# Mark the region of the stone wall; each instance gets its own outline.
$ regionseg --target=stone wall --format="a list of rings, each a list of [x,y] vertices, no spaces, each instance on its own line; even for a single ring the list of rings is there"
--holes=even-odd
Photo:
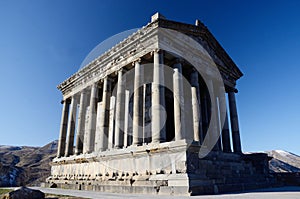
[[[212,152],[207,156],[200,159],[198,156],[199,146],[182,142],[167,142],[156,145],[150,145],[107,151],[102,154],[93,154],[61,158],[53,161],[51,176],[47,180],[47,186],[53,185],[64,188],[113,192],[126,193],[133,193],[190,195],[222,193],[232,191],[238,191],[269,186],[273,182],[268,176],[268,159],[266,154],[255,154],[247,155],[231,153],[217,152]]]

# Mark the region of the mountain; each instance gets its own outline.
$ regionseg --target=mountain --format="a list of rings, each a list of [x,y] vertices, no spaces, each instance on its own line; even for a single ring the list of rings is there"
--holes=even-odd
[[[54,141],[42,147],[33,147],[23,146],[19,147],[13,146],[6,146],[0,145],[0,186],[9,186],[32,185],[38,185],[46,179],[50,174],[50,166],[49,164],[56,155],[58,141]]]
[[[271,172],[277,173],[282,172],[284,173],[287,172],[291,173],[300,172],[300,156],[297,155],[286,151],[280,150],[273,150],[271,151],[266,151],[267,154],[272,158],[269,162],[269,167]]]

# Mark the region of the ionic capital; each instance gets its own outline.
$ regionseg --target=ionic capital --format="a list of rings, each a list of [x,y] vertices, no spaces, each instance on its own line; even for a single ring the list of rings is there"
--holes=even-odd
[[[227,87],[226,90],[229,94],[229,92],[238,93],[238,89],[230,87]]]
[[[71,102],[71,98],[66,98],[68,99],[63,100],[65,99],[61,100],[61,104],[64,104],[66,102],[68,104],[72,103]]]
[[[139,58],[135,59],[132,63],[132,66],[134,66],[136,62],[139,63],[141,63],[141,58]]]
[[[155,48],[150,54],[152,57],[154,54],[155,53],[163,53],[163,50],[158,48]]]

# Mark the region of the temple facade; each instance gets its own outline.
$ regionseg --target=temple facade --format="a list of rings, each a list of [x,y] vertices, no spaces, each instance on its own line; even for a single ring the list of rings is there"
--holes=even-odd
[[[47,186],[111,192],[189,195],[215,193],[255,188],[268,184],[268,163],[266,154],[258,154],[244,155],[242,151],[237,109],[235,96],[237,92],[236,82],[243,74],[210,32],[199,20],[193,25],[168,20],[157,12],[149,23],[92,61],[58,86],[63,95],[61,120],[57,156],[52,163],[51,175],[47,180]]]

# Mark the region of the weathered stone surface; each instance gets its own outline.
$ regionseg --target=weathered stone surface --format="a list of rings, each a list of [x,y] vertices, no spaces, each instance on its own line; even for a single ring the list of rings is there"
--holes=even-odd
[[[3,199],[43,199],[45,198],[45,194],[42,192],[38,190],[31,189],[26,187],[22,187],[19,189],[6,194],[0,198]]]
[[[60,188],[66,188],[86,190],[93,190],[124,193],[172,194],[181,195],[214,194],[261,187],[265,187],[270,185],[268,174],[266,172],[268,159],[266,154],[259,154],[243,155],[231,153],[225,154],[222,152],[212,152],[204,158],[200,159],[196,151],[201,147],[197,145],[192,145],[188,147],[187,143],[180,141],[176,142],[162,143],[158,145],[149,146],[132,147],[104,152],[93,156],[84,155],[65,158],[63,163],[57,159],[53,162],[52,171],[52,176],[47,180],[48,186],[54,183]],[[83,163],[74,163],[79,160]],[[255,162],[259,159],[259,163]]]

